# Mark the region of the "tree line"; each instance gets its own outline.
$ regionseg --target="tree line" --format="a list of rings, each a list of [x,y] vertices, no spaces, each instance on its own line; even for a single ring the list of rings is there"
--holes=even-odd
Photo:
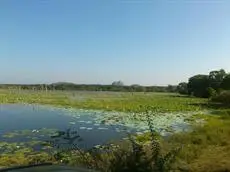
[[[4,84],[0,85],[1,90],[2,89],[9,89],[28,90],[41,90],[45,91],[54,90],[60,90],[65,91],[69,90],[78,91],[105,91],[124,92],[177,92],[177,86],[170,85],[166,86],[143,86],[135,84],[135,85],[128,86],[123,84],[123,82],[119,81],[115,81],[110,85],[90,84],[77,84],[73,83],[61,82],[49,84]]]
[[[187,82],[178,83],[177,90],[180,94],[191,95],[197,97],[207,98],[210,97],[220,94],[226,90],[230,90],[230,73],[228,73],[223,69],[218,70],[210,71],[208,75],[202,74],[198,74],[189,78]]]

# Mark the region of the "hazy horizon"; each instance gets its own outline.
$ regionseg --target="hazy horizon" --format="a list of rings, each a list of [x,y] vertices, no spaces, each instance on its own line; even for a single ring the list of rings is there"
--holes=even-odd
[[[1,20],[0,31],[0,84],[30,84],[64,82],[70,82],[78,84],[110,84],[114,81],[122,80],[125,85],[137,84],[146,86],[153,85],[165,86],[177,84],[196,74],[207,74],[212,70],[224,69],[230,73],[230,5],[230,1],[185,1],[181,0],[175,1],[153,1],[149,0],[135,1],[122,0],[118,1],[91,1],[85,0],[51,1],[25,0],[18,1],[8,0],[1,0],[0,5],[0,16]]]

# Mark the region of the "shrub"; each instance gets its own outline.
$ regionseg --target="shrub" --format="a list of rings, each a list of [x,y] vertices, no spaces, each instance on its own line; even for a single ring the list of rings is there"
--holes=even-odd
[[[222,91],[221,93],[211,98],[213,99],[210,99],[214,102],[222,103],[228,105],[230,105],[230,91]]]
[[[215,95],[217,94],[216,90],[211,87],[209,87],[207,88],[208,96],[209,97],[217,96]]]

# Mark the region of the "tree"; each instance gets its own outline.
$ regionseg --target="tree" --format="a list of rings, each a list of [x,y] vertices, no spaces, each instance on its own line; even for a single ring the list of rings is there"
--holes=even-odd
[[[209,74],[209,84],[210,84],[209,86],[216,90],[218,90],[220,88],[221,84],[223,81],[226,75],[226,74],[225,70],[221,69],[219,71],[215,70],[217,71],[211,71]]]
[[[217,91],[211,87],[209,87],[207,88],[208,96],[209,97],[213,97],[217,95]]]
[[[169,92],[176,92],[177,90],[177,86],[172,85],[168,85],[166,89],[168,93]]]
[[[215,96],[213,96],[211,100],[214,102],[222,103],[223,105],[227,105],[229,108],[230,104],[230,91],[222,91],[222,92],[218,94]]]
[[[130,88],[131,86],[130,91],[141,92],[145,92],[146,90],[147,89],[143,86],[141,86],[137,84],[134,84],[130,86]]]
[[[179,83],[177,87],[177,91],[181,94],[188,94],[188,84],[186,82],[183,82]]]
[[[223,80],[220,87],[223,89],[228,90],[230,90],[230,74],[227,74]]]
[[[208,92],[207,88],[209,87],[209,77],[208,75],[204,75],[198,74],[200,75],[196,75],[190,78],[189,79],[188,86],[187,84],[188,88],[188,94],[193,95],[197,97],[201,97],[205,98],[208,97]]]
[[[114,86],[124,86],[124,83],[121,81],[115,81],[111,84]]]

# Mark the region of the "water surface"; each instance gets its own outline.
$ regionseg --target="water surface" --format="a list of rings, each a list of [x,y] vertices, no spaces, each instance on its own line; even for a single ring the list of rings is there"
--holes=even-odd
[[[69,128],[72,130],[77,131],[80,136],[82,141],[77,143],[80,148],[90,148],[96,145],[104,144],[112,140],[118,140],[127,137],[127,132],[141,134],[148,131],[149,126],[147,120],[146,115],[142,113],[138,114],[118,112],[108,112],[92,110],[55,108],[50,106],[48,106],[21,104],[2,104],[0,107],[0,137],[1,141],[14,142],[22,142],[38,140],[46,140],[50,138],[51,133],[57,130],[63,131]],[[150,119],[153,125],[153,129],[163,136],[167,136],[174,132],[188,131],[190,125],[184,120],[194,114],[195,112],[184,113],[180,112],[174,113],[168,113],[152,112],[149,119]]]
[[[78,133],[82,139],[82,141],[78,143],[81,148],[89,148],[95,145],[103,144],[111,140],[121,139],[127,135],[123,132],[117,132],[117,129],[122,127],[117,125],[108,125],[102,124],[94,119],[94,115],[99,112],[88,111],[80,110],[76,110],[72,111],[64,109],[58,108],[52,108],[47,106],[32,105],[10,104],[0,105],[0,135],[1,141],[22,141],[29,140],[22,137],[10,138],[6,138],[2,135],[13,132],[18,132],[26,130],[27,134],[30,129],[32,135],[39,136],[39,132],[45,129],[50,129],[65,130],[71,128],[78,132]],[[46,140],[48,138],[44,136],[44,131],[42,135]]]

